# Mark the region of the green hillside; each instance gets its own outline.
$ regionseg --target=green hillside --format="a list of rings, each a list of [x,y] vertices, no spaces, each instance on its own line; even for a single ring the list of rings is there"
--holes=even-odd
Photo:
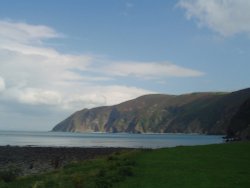
[[[244,102],[240,107],[236,114],[232,118],[228,127],[227,133],[227,137],[230,139],[250,140],[250,98]]]
[[[250,95],[250,89],[245,89],[236,92],[228,93],[209,92],[203,93],[194,93],[182,95],[166,95],[156,94],[143,96],[136,99],[112,106],[103,107],[99,107],[91,109],[84,109],[73,114],[70,117],[56,125],[53,129],[53,131],[86,132],[118,132],[141,133],[146,133],[150,132],[157,133],[190,133],[213,134],[226,134],[229,123],[240,107]]]

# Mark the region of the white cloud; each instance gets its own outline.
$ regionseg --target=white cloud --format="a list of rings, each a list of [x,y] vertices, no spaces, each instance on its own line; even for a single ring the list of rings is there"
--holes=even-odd
[[[90,108],[98,106],[114,105],[140,96],[145,94],[154,93],[151,91],[142,89],[134,87],[124,86],[113,85],[111,86],[89,86],[88,88],[88,92],[86,93],[81,94],[77,93],[72,95],[64,101],[63,107],[66,109],[75,109]]]
[[[62,36],[50,27],[39,25],[33,25],[20,22],[0,21],[0,102],[0,126],[5,124],[8,120],[12,113],[27,116],[27,122],[22,123],[31,125],[34,122],[29,122],[31,114],[50,114],[50,118],[53,119],[52,114],[68,114],[74,111],[84,108],[88,108],[105,105],[114,105],[140,96],[146,94],[153,93],[152,91],[131,86],[117,85],[114,83],[118,76],[129,77],[132,75],[144,79],[160,79],[169,76],[183,77],[200,76],[204,73],[198,71],[182,67],[169,63],[147,62],[109,62],[104,58],[96,57],[93,55],[82,55],[62,53],[51,47],[45,45],[43,40]],[[66,117],[64,116],[59,118],[55,115],[58,121]],[[109,85],[104,85],[103,82],[109,82]],[[1,118],[6,120],[4,123]]]
[[[4,91],[5,89],[5,82],[3,78],[1,76],[0,79],[0,93]]]
[[[26,23],[20,22],[6,21],[0,20],[0,35],[1,39],[15,41],[28,43],[41,42],[42,39],[50,38],[61,37],[62,35],[58,33],[51,28],[43,25],[31,25]]]
[[[39,25],[31,25],[26,23],[22,23],[5,21],[0,21],[0,74],[5,80],[1,79],[0,87],[5,90],[2,96],[6,100],[10,100],[29,105],[45,105],[60,106],[66,109],[71,109],[78,110],[75,108],[91,107],[103,105],[110,105],[134,98],[150,92],[150,91],[134,87],[110,85],[102,86],[98,86],[98,82],[114,80],[114,76],[128,76],[133,75],[136,77],[151,79],[169,76],[182,77],[200,76],[204,73],[198,71],[182,67],[169,63],[145,62],[110,62],[106,65],[107,60],[95,58],[93,55],[76,55],[61,53],[54,49],[43,44],[43,39],[49,38],[60,37],[60,35],[50,27]],[[95,87],[89,84],[95,82]],[[83,106],[76,105],[77,102]],[[84,75],[87,70],[88,74]]]
[[[125,86],[111,85],[113,86],[101,87],[94,87],[93,90],[98,90],[100,95],[104,96],[106,100],[106,104],[108,105],[113,104],[117,104],[134,98],[143,95],[151,93],[153,93],[153,91],[143,89],[135,87]]]
[[[27,88],[20,92],[18,96],[17,96],[19,101],[22,103],[38,105],[40,104],[44,105],[60,105],[61,103],[62,98],[60,94],[61,93],[59,93],[55,91],[38,89],[31,88]]]
[[[109,74],[113,74],[119,76],[132,76],[146,78],[153,78],[151,79],[162,77],[192,77],[201,76],[205,73],[199,71],[190,69],[175,65],[171,63],[167,62],[162,63],[154,62],[116,62],[106,67],[101,71],[103,71]]]
[[[240,33],[245,33],[250,34],[250,0],[179,0],[178,6],[186,10],[186,15],[188,19],[194,18],[198,21],[199,25],[208,27],[213,30],[219,33],[223,36],[228,36]]]
[[[25,105],[46,105],[68,110],[77,110],[86,107],[93,107],[103,105],[111,105],[140,96],[149,92],[149,91],[132,87],[122,86],[93,86],[89,83],[111,80],[112,78],[104,76],[98,76],[84,75],[84,71],[89,70],[95,58],[94,56],[82,55],[76,55],[61,53],[52,48],[46,47],[43,43],[43,39],[48,38],[52,38],[60,36],[56,31],[46,26],[39,26],[22,23],[4,21],[0,21],[0,76],[0,91],[2,91],[1,100],[14,102]],[[4,86],[6,82],[8,87]]]

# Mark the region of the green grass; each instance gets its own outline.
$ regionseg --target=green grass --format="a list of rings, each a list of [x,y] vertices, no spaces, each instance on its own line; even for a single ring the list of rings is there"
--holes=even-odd
[[[181,147],[153,150],[133,151],[115,154],[106,157],[79,163],[73,163],[60,170],[53,172],[37,176],[24,177],[8,183],[0,181],[0,188],[39,188],[43,187],[68,188],[108,188],[112,187],[117,188],[178,188],[187,187],[194,188],[198,187],[205,188],[213,188],[217,187],[224,188],[246,188],[250,187],[250,142],[241,142],[237,143],[222,144],[203,146]]]
[[[142,152],[137,156],[135,157],[137,165],[135,172],[135,177],[129,178],[114,187],[121,188],[135,187],[142,188],[177,188],[188,187],[192,188],[196,187],[205,188],[245,188],[250,187],[250,142],[246,142],[244,143],[235,143],[203,146],[179,147],[167,149],[163,149],[152,151]]]

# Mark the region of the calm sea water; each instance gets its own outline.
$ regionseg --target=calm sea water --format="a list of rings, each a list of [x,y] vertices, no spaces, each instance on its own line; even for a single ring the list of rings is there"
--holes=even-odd
[[[209,135],[187,134],[137,134],[115,133],[72,133],[50,132],[28,132],[6,131],[0,131],[0,145],[2,146],[6,145],[17,146],[40,146],[63,147],[118,147],[141,148],[154,148],[171,147],[183,145],[201,145],[219,143],[223,143],[222,135],[217,136]]]

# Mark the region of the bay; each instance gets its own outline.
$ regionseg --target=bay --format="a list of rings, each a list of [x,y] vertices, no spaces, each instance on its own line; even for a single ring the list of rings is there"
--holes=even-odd
[[[138,148],[156,148],[171,147],[180,146],[201,145],[223,143],[222,135],[211,135],[189,134],[139,134],[117,133],[81,133],[59,132],[42,132],[20,131],[0,131],[0,145],[3,146],[9,145],[12,146],[30,146],[53,147],[115,147]]]

